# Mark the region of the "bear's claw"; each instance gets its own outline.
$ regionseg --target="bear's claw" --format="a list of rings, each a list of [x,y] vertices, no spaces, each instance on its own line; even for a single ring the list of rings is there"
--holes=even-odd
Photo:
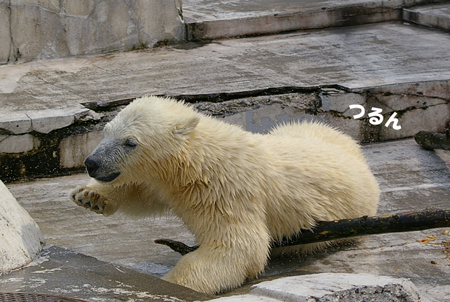
[[[76,187],[69,195],[72,201],[78,205],[91,210],[99,214],[105,214],[105,209],[108,204],[108,200],[95,191],[87,187]]]

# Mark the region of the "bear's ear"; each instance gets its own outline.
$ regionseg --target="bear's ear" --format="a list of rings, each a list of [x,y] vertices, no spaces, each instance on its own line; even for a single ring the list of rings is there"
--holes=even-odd
[[[184,139],[188,137],[190,133],[194,130],[197,125],[199,121],[199,117],[198,116],[195,116],[179,121],[175,128],[172,131],[175,138],[177,138]]]

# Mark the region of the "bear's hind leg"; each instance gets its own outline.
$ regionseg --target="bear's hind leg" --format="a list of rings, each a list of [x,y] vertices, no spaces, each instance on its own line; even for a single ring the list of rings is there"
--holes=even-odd
[[[239,247],[213,247],[202,244],[199,249],[182,257],[178,263],[168,274],[163,277],[164,280],[184,286],[200,292],[214,294],[235,288],[243,284],[247,278],[255,277],[263,270],[268,258],[268,246],[260,248],[253,246],[249,247],[250,249]]]

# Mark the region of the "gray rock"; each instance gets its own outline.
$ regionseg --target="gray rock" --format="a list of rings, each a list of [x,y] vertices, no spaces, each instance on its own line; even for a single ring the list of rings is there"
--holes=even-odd
[[[39,254],[43,247],[44,243],[44,239],[38,226],[28,213],[16,200],[4,184],[0,180],[0,270],[0,275],[24,266],[30,262]]]
[[[283,301],[326,302],[351,302],[410,302],[421,301],[418,292],[414,284],[409,280],[369,274],[320,273],[322,274],[307,275],[282,278],[271,281],[263,282],[254,286],[249,294],[245,295],[228,297],[215,300],[214,301]]]

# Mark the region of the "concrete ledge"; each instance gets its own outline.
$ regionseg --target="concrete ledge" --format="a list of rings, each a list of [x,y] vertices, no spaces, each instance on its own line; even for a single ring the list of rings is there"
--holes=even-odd
[[[227,297],[214,300],[218,302],[233,301],[265,301],[269,302],[276,301],[285,301],[289,302],[300,301],[316,302],[339,301],[345,302],[372,301],[378,301],[409,302],[420,301],[420,297],[416,288],[412,282],[406,279],[402,279],[368,274],[355,274],[321,273],[321,274],[297,276],[293,277],[281,278],[273,281],[263,282],[252,287],[252,289],[249,294],[245,295]]]
[[[414,0],[406,1],[398,0],[390,1],[370,0],[348,1],[296,1],[290,0],[258,1],[237,6],[231,1],[224,0],[212,5],[212,0],[184,0],[184,14],[187,31],[187,39],[191,41],[216,39],[254,35],[271,34],[289,31],[358,25],[391,21],[402,21],[402,9],[417,5],[421,5],[429,3],[437,3],[446,1]],[[431,22],[430,27],[435,27]]]
[[[24,266],[31,262],[41,251],[44,245],[44,239],[38,226],[31,217],[19,204],[3,183],[0,180],[0,256],[0,275]]]
[[[342,130],[361,142],[374,142],[409,137],[420,131],[443,132],[449,118],[450,64],[447,60],[450,38],[448,34],[434,30],[397,23],[383,23],[374,25],[315,31],[282,35],[225,40],[215,43],[193,43],[183,46],[173,46],[162,49],[36,62],[25,64],[0,66],[0,167],[0,180],[9,181],[19,178],[62,175],[84,170],[82,163],[101,136],[101,129],[121,107],[137,97],[147,94],[171,96],[194,103],[198,110],[242,127],[249,131],[265,133],[278,123],[293,120],[314,119],[326,122]],[[381,110],[380,123],[371,125],[372,107]],[[361,118],[355,118],[358,109],[350,109],[349,105],[360,105],[365,111]],[[389,121],[394,115],[402,129],[396,130]]]
[[[450,31],[450,4],[442,4],[440,5],[433,5],[420,7],[416,7],[408,9],[403,9],[403,17],[404,21],[416,24],[439,29],[447,31]]]
[[[450,102],[447,96],[450,88],[450,80],[407,83],[352,89],[337,85],[318,87],[282,87],[235,93],[223,93],[220,97],[227,100],[216,102],[207,102],[209,95],[177,95],[173,97],[193,103],[193,107],[200,112],[239,126],[248,131],[258,133],[266,133],[281,123],[292,121],[314,120],[324,122],[341,130],[360,142],[369,143],[410,137],[421,131],[443,132],[450,121]],[[84,160],[103,137],[101,130],[105,124],[113,118],[123,106],[117,107],[115,102],[105,103],[98,108],[93,102],[89,106],[94,109],[77,109],[75,114],[54,111],[30,113],[31,125],[27,130],[28,121],[24,120],[22,124],[10,122],[0,123],[4,133],[0,134],[0,164],[5,168],[0,173],[0,178],[7,181],[23,178],[62,175],[76,171],[84,171]],[[350,105],[359,105],[361,109],[351,109]],[[377,115],[374,107],[382,113]],[[380,122],[373,123],[374,118]],[[357,118],[358,113],[363,116]]]
[[[202,40],[207,40],[244,36],[268,34],[273,34],[290,31],[356,25],[399,20],[401,15],[401,10],[394,6],[386,7],[382,5],[378,7],[373,7],[365,1],[364,3],[342,5],[304,10],[300,7],[298,11],[288,12],[260,12],[248,17],[210,20],[196,20],[186,16],[187,35],[189,41]]]
[[[410,137],[423,129],[436,132],[443,132],[450,119],[449,101],[447,96],[450,85],[450,80],[407,83],[352,89],[340,86],[332,86],[317,88],[297,88],[299,92],[242,98],[216,103],[205,102],[194,105],[197,110],[223,119],[228,122],[239,125],[248,131],[262,133],[267,133],[276,125],[287,121],[316,120],[325,122],[340,129],[360,142],[367,143]],[[380,121],[378,125],[371,123],[371,117],[374,107],[381,110]],[[354,118],[361,111],[354,109],[350,109],[350,105],[361,105],[364,109],[364,115],[360,118]],[[392,123],[387,123],[393,115],[401,129],[395,130]],[[293,91],[294,87],[284,89]]]

